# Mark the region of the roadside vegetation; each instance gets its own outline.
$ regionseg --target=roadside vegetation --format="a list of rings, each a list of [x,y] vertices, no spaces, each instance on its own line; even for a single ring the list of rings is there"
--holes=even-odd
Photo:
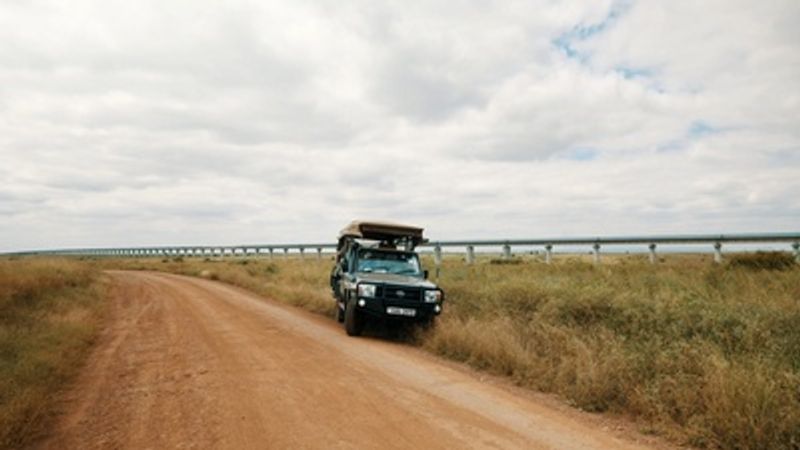
[[[531,261],[515,266],[480,264],[470,267],[449,260],[442,271],[442,284],[449,294],[448,316],[423,342],[424,348],[482,369],[511,377],[518,384],[563,396],[578,407],[590,411],[608,411],[632,415],[640,420],[645,431],[666,435],[678,441],[700,447],[756,449],[800,447],[800,270],[783,265],[780,270],[762,270],[763,264],[748,264],[749,255],[730,259],[741,263],[718,267],[703,257],[671,257],[669,261],[652,267],[644,258],[626,257],[597,266],[578,260],[565,260],[551,266]],[[758,255],[757,263],[768,259]]]
[[[559,395],[575,406],[588,411],[616,413],[634,418],[644,432],[663,435],[677,442],[704,448],[775,449],[800,447],[800,269],[784,254],[729,255],[727,264],[715,266],[708,257],[673,255],[653,266],[642,256],[606,257],[599,267],[581,258],[560,257],[550,266],[533,256],[515,258],[513,264],[483,257],[470,267],[457,257],[445,257],[439,284],[447,291],[446,310],[435,329],[419,334],[417,344],[432,352],[511,379],[522,386]],[[112,264],[126,268],[159,270],[217,279],[332,317],[333,306],[327,281],[331,260],[285,258],[267,259],[179,259],[119,260]]]
[[[76,373],[81,366],[98,330],[102,315],[105,286],[93,265],[75,260],[57,259],[0,259],[0,448],[23,448],[43,431],[55,412],[57,394]]]

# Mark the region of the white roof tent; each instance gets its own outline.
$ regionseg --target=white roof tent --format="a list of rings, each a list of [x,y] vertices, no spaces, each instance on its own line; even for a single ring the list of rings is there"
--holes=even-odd
[[[344,243],[348,238],[353,239],[361,239],[374,241],[378,241],[384,244],[395,247],[404,247],[409,250],[426,241],[423,237],[423,228],[413,226],[383,222],[360,221],[354,220],[339,232],[339,250],[343,247]]]

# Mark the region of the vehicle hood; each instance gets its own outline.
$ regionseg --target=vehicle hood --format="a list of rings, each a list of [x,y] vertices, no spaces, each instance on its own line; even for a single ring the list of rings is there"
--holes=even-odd
[[[437,286],[433,283],[425,279],[401,275],[382,273],[369,273],[359,272],[356,276],[356,282],[365,282],[379,284],[391,284],[430,289],[435,289]]]

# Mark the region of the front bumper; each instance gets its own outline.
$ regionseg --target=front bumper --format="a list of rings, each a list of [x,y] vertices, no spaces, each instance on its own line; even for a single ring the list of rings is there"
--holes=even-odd
[[[358,310],[372,317],[387,318],[409,320],[427,320],[441,313],[442,309],[442,302],[432,303],[428,303],[417,301],[404,301],[372,297],[358,297],[357,302]],[[396,313],[398,309],[406,310],[414,310],[415,314],[411,316]]]

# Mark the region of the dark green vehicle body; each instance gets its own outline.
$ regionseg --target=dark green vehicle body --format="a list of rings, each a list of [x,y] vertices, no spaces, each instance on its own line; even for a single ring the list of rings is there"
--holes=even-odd
[[[345,232],[347,227],[340,236],[336,263],[332,271],[330,281],[337,307],[337,319],[344,323],[348,335],[359,335],[367,320],[384,319],[411,321],[430,325],[442,311],[443,293],[436,285],[427,279],[427,273],[421,269],[418,255],[412,249],[421,239],[421,228],[418,237],[406,234],[409,227],[395,225],[379,224],[394,232],[387,234],[387,229],[373,230],[354,236]],[[367,225],[376,225],[373,221]]]

